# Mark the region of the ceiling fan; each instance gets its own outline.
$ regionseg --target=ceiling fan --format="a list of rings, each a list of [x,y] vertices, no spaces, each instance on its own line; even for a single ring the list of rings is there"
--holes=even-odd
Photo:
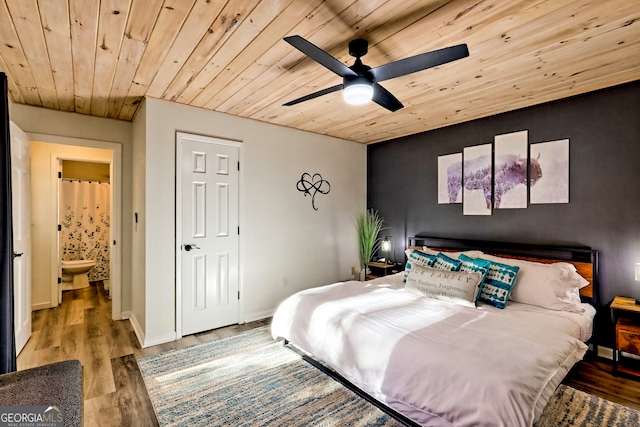
[[[356,39],[349,42],[349,54],[356,58],[355,63],[350,67],[344,64],[331,55],[300,36],[296,35],[283,38],[284,40],[312,59],[343,78],[343,83],[324,89],[283,104],[285,106],[290,106],[324,95],[340,90],[344,90],[343,94],[346,102],[353,105],[364,104],[371,100],[383,107],[393,112],[403,108],[402,103],[388,91],[379,84],[379,82],[406,75],[450,62],[469,56],[467,45],[462,44],[425,53],[399,60],[373,68],[363,64],[360,58],[368,53],[368,42],[363,39]]]

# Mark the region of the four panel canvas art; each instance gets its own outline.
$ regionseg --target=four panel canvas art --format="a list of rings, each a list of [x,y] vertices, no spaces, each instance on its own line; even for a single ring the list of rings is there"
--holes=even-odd
[[[569,139],[529,144],[527,130],[516,132],[495,136],[494,142],[464,148],[462,153],[443,155],[438,157],[438,204],[462,203],[464,215],[491,215],[494,209],[511,209],[526,208],[530,204],[569,203]]]

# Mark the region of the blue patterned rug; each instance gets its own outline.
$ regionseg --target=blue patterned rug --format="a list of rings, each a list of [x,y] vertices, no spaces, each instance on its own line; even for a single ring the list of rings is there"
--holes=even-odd
[[[139,367],[161,426],[231,426],[235,427],[278,426],[377,426],[394,427],[403,425],[301,359],[297,354],[284,348],[281,341],[275,342],[270,335],[268,325],[236,335],[163,353],[137,360]]]
[[[396,427],[402,424],[301,359],[297,354],[283,348],[281,341],[275,342],[270,336],[269,325],[232,336],[158,354],[137,361],[161,426],[230,426],[234,427],[281,426],[353,426],[360,427],[375,426]],[[584,426],[640,426],[639,412],[621,405],[581,392],[570,387],[561,385],[551,399],[535,427]]]
[[[622,405],[583,392],[564,385],[560,385],[548,403],[535,427],[567,427],[571,426],[592,427],[600,426],[613,427],[625,427],[640,426],[640,412]]]

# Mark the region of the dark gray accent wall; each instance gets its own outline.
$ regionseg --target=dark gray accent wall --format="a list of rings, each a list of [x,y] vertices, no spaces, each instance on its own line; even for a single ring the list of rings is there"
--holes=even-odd
[[[406,237],[419,234],[445,237],[590,247],[600,252],[601,301],[606,305],[617,295],[640,298],[640,282],[634,281],[634,264],[640,261],[640,80],[632,83],[456,125],[368,146],[368,206],[378,210],[390,229],[383,233],[393,236],[396,243],[395,258],[400,261]],[[534,143],[568,138],[570,142],[570,204],[530,205],[525,209],[498,209],[490,216],[463,216],[461,204],[441,205],[437,204],[437,156],[463,151],[464,147],[493,142],[493,136],[528,129],[529,142]]]

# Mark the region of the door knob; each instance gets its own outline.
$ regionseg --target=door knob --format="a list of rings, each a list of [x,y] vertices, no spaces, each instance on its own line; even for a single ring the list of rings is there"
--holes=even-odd
[[[186,251],[191,251],[193,249],[200,249],[199,247],[194,244],[187,244],[183,246]]]

